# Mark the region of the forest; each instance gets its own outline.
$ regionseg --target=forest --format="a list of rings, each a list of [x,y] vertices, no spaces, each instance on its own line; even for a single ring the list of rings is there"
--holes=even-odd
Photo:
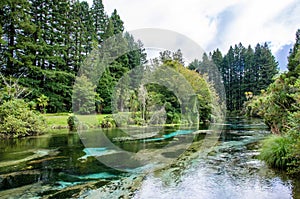
[[[265,141],[261,158],[274,167],[287,170],[292,174],[298,174],[300,161],[300,124],[300,83],[299,79],[300,69],[300,30],[297,31],[295,44],[288,58],[288,71],[283,73],[279,74],[278,64],[267,43],[258,43],[254,48],[250,45],[246,47],[241,43],[229,47],[227,53],[223,55],[219,49],[204,54],[186,65],[183,61],[184,56],[179,49],[175,52],[162,51],[159,57],[149,62],[143,43],[124,31],[124,23],[116,9],[111,14],[107,14],[101,0],[94,0],[91,6],[85,1],[71,0],[0,0],[0,72],[1,76],[0,105],[0,138],[19,137],[45,132],[46,126],[43,116],[36,113],[68,113],[75,112],[83,115],[92,113],[103,114],[112,114],[115,109],[130,115],[125,121],[115,122],[108,116],[102,126],[106,127],[126,125],[144,125],[148,123],[159,123],[162,118],[154,118],[153,111],[163,107],[166,112],[166,124],[190,123],[194,122],[203,123],[216,122],[216,114],[213,109],[217,102],[225,102],[227,115],[245,115],[262,118],[276,136],[270,138]],[[182,118],[180,107],[181,103],[177,96],[165,87],[154,83],[138,82],[145,74],[153,72],[152,64],[157,68],[170,67],[185,77],[192,87],[196,95],[198,117],[191,115],[187,118]],[[136,49],[121,56],[108,65],[99,81],[94,85],[86,78],[94,71],[84,72],[78,77],[79,68],[90,55],[92,51],[101,50],[103,41],[117,34],[122,34],[122,41],[117,41],[120,48],[127,46]],[[78,96],[86,92],[89,97],[85,99],[88,104],[71,99],[74,93]],[[225,88],[225,96],[220,92],[221,88]],[[212,70],[212,65],[216,66],[219,71]],[[147,91],[147,97],[140,94]],[[80,82],[73,87],[75,81]],[[119,100],[112,104],[113,99]],[[141,66],[131,72],[137,66]]]
[[[47,108],[47,112],[67,112],[71,110],[71,104],[72,86],[80,65],[93,48],[101,47],[100,43],[111,36],[124,31],[123,21],[122,21],[116,10],[109,16],[105,13],[102,1],[94,1],[91,8],[86,1],[71,1],[67,0],[47,1],[35,1],[22,0],[20,1],[1,1],[1,16],[0,33],[1,37],[0,46],[1,65],[0,72],[6,78],[11,78],[18,79],[19,85],[30,91],[30,95],[27,95],[26,100],[33,101],[41,97],[48,99]],[[145,61],[145,56],[140,46],[141,52],[132,52],[119,58],[116,62],[112,64],[111,70],[106,72],[110,76],[114,78],[108,81],[114,81],[120,77],[120,75],[128,70],[132,67]],[[141,43],[135,42],[129,34],[125,34],[124,38],[130,45],[142,45]],[[101,112],[110,112],[109,108],[100,111]],[[104,93],[101,97],[105,100],[107,97]]]

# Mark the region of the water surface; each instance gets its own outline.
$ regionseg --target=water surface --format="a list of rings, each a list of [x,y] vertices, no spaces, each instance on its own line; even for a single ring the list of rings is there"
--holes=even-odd
[[[194,135],[192,130],[176,127],[163,127],[165,128],[150,130],[136,129],[130,134],[136,136],[136,141],[128,140],[128,130],[121,129],[97,130],[86,131],[84,136],[66,131],[59,131],[41,136],[7,140],[0,140],[0,198],[40,198],[51,195],[70,188],[95,182],[94,188],[104,186],[111,181],[122,179],[131,175],[133,173],[111,167],[101,162],[99,158],[110,157],[119,157],[116,148],[135,154],[144,151],[151,152],[169,145],[176,141],[184,140],[191,135],[196,143],[204,139],[205,134]],[[142,183],[140,190],[136,193],[135,198],[239,198],[273,198],[296,198],[300,195],[299,186],[299,180],[291,179],[280,172],[269,169],[264,163],[256,159],[258,152],[258,142],[270,133],[260,120],[247,120],[239,118],[229,118],[219,138],[219,143],[208,155],[202,156],[200,151],[195,151],[200,156],[191,162],[187,167],[174,178],[162,174],[154,176],[149,174]],[[185,150],[179,150],[175,152],[166,152],[161,155],[167,157],[176,157]],[[82,142],[83,138],[91,139],[88,146]],[[120,169],[124,162],[119,161]],[[114,163],[118,162],[117,158]]]

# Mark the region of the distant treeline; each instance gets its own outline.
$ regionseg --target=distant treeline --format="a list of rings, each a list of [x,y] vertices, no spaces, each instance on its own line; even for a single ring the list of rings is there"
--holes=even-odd
[[[265,45],[257,44],[254,50],[249,44],[247,49],[241,43],[232,47],[231,45],[228,52],[223,56],[219,49],[217,49],[208,55],[204,54],[201,61],[195,59],[189,66],[190,69],[199,71],[201,73],[207,73],[210,81],[214,82],[216,89],[221,90],[222,85],[225,90],[227,110],[232,111],[237,111],[242,109],[245,101],[253,96],[261,93],[261,91],[267,88],[269,84],[273,82],[273,78],[278,72],[278,65],[266,42]],[[223,97],[224,101],[225,96],[223,96],[219,93],[220,97]]]

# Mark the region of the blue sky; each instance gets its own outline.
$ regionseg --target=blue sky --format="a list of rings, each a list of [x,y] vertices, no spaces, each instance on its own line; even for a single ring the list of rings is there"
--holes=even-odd
[[[296,30],[300,27],[300,0],[201,0],[189,0],[185,1],[179,0],[125,0],[103,0],[105,8],[109,15],[115,9],[117,9],[123,21],[127,31],[144,28],[162,28],[178,32],[190,38],[199,44],[204,50],[208,52],[218,48],[225,54],[231,45],[241,42],[245,46],[252,45],[253,47],[258,43],[268,42],[273,53],[276,57],[280,64],[280,69],[285,69],[286,61],[286,57],[295,39]],[[87,1],[91,4],[92,0]]]

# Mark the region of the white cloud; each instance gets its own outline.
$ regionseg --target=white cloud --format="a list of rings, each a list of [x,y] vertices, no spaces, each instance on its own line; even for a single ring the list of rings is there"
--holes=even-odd
[[[218,47],[225,53],[231,45],[241,42],[245,45],[251,44],[253,46],[258,42],[270,42],[273,53],[280,49],[284,45],[294,42],[294,36],[297,28],[300,28],[300,19],[299,21],[300,11],[299,0],[217,0],[187,0],[189,1],[175,0],[170,1],[162,0],[103,0],[105,8],[109,15],[116,8],[125,24],[126,30],[133,30],[143,28],[159,28],[172,30],[185,35],[195,41],[206,50],[210,51]]]
[[[273,43],[273,50],[277,51],[279,47],[278,45],[283,45],[287,43],[291,42],[291,38],[293,38],[296,30],[296,26],[291,29],[285,27],[284,24],[278,22],[274,20],[276,16],[289,6],[295,0],[277,1],[268,1],[252,0],[250,1],[243,1],[237,4],[232,8],[230,8],[230,12],[234,12],[234,17],[231,21],[227,22],[227,27],[220,28],[220,32],[224,32],[222,33],[224,45],[221,45],[222,47],[234,44],[238,42],[241,42],[245,44],[251,44],[253,45],[258,42],[262,42],[269,41]],[[284,18],[285,16],[281,16]]]

